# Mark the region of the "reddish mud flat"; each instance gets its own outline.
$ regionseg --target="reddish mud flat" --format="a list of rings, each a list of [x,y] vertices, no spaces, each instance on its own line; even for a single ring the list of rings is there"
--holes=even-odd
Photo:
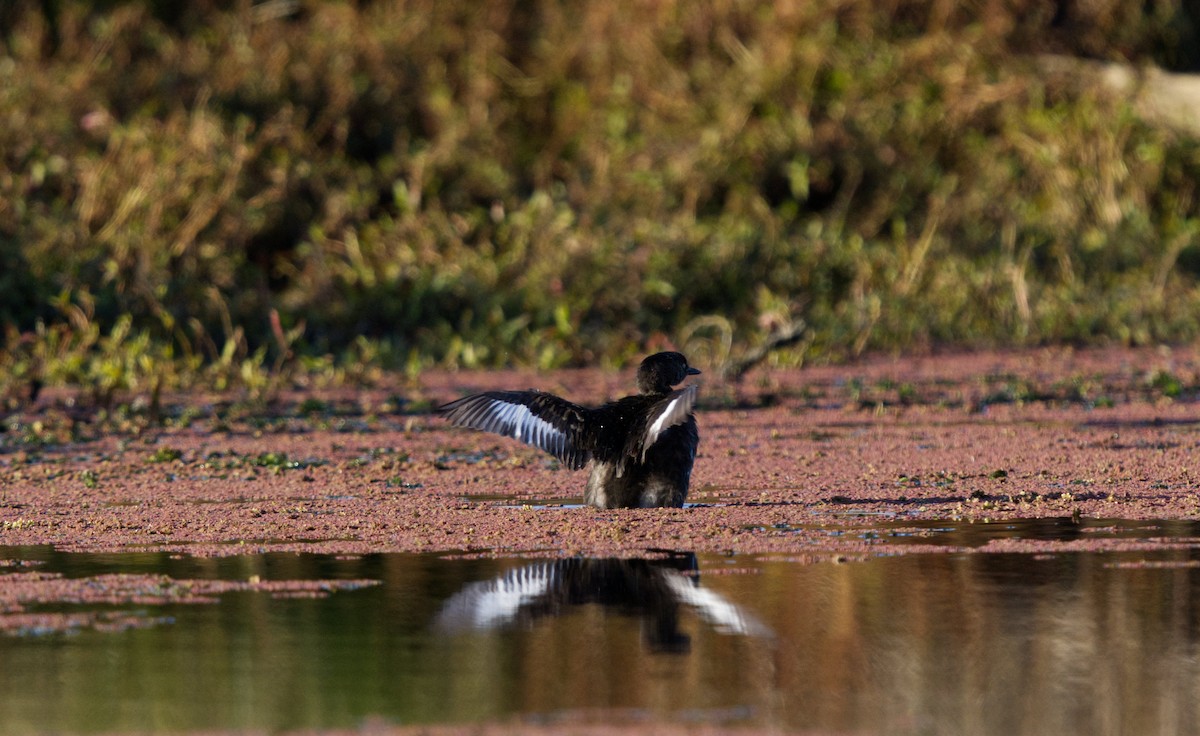
[[[631,372],[467,372],[426,374],[417,381],[365,390],[292,391],[264,409],[238,408],[201,396],[168,397],[164,427],[133,419],[95,421],[53,392],[5,421],[0,439],[0,545],[48,544],[69,551],[164,550],[199,555],[224,555],[267,550],[330,552],[439,551],[473,555],[638,556],[653,548],[727,553],[852,554],[882,551],[852,535],[831,535],[829,529],[952,519],[980,522],[1029,517],[1188,519],[1200,517],[1199,409],[1200,359],[1194,350],[1057,350],[868,360],[849,366],[752,373],[737,387],[703,374],[698,419],[702,435],[688,508],[601,511],[577,506],[586,475],[561,469],[546,454],[503,438],[451,427],[425,409],[477,389],[537,387],[589,404],[620,395],[632,384]]]

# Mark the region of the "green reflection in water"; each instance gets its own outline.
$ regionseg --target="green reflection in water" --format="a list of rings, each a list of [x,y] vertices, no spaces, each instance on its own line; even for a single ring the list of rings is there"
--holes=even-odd
[[[311,555],[274,554],[209,560],[152,554],[76,555],[37,549],[0,549],[0,558],[42,560],[33,570],[83,578],[113,572],[164,573],[175,579],[376,579],[383,584],[314,599],[276,598],[264,592],[224,593],[214,605],[102,605],[158,621],[144,628],[0,637],[0,733],[348,728],[372,718],[399,724],[572,717],[621,722],[696,720],[793,729],[903,733],[1187,733],[1200,721],[1200,653],[1197,648],[1200,554],[1189,548],[1132,552],[1064,552],[1051,555],[955,553],[901,555],[845,564],[708,556],[630,562],[447,559],[428,555],[379,555],[348,559]],[[1123,525],[1093,533],[1117,539],[1160,537],[1192,541],[1194,524]],[[945,545],[978,547],[980,530],[939,525],[935,536]],[[1049,539],[1051,526],[1038,521],[1025,530],[1031,538]],[[39,610],[74,611],[95,606],[54,604]],[[996,534],[1021,535],[1018,524],[997,528]]]

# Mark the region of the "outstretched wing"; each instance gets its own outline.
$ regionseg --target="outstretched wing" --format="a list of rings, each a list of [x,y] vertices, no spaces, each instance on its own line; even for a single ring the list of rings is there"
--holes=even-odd
[[[586,434],[586,409],[552,394],[536,391],[492,391],[465,397],[438,408],[453,424],[511,437],[550,453],[572,470],[582,468],[592,456]]]
[[[667,429],[685,422],[690,418],[698,392],[698,384],[693,384],[682,389],[674,391],[652,406],[647,418],[645,431],[640,438],[640,446],[630,454],[640,456],[640,460],[644,462],[646,452]]]

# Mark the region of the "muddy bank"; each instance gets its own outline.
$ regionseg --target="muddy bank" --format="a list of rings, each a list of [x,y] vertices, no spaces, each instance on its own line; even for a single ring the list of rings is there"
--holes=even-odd
[[[513,441],[449,427],[427,409],[469,391],[536,386],[587,404],[624,394],[633,374],[595,371],[438,373],[367,390],[292,390],[270,405],[238,404],[206,396],[168,397],[165,424],[145,421],[133,410],[99,418],[61,392],[46,392],[37,404],[6,418],[0,440],[0,545],[46,544],[73,551],[164,550],[199,555],[227,555],[268,549],[331,552],[437,551],[479,555],[634,556],[655,548],[703,552],[838,555],[879,552],[885,544],[828,531],[872,523],[952,519],[987,523],[1012,518],[1191,519],[1200,517],[1198,380],[1200,363],[1194,350],[1036,351],[872,360],[849,366],[751,373],[739,386],[725,385],[705,374],[698,417],[702,438],[687,509],[603,510],[577,507],[585,475],[562,470],[550,457]]]

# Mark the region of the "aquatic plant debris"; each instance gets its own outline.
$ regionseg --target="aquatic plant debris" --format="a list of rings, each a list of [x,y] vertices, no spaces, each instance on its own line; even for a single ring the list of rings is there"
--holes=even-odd
[[[502,438],[464,432],[429,414],[388,410],[403,393],[409,405],[433,406],[469,392],[515,385],[534,386],[585,402],[618,395],[630,381],[630,372],[564,371],[430,372],[414,383],[282,395],[273,409],[234,409],[210,396],[163,396],[165,424],[143,423],[130,430],[67,416],[68,395],[46,390],[36,403],[9,417],[0,436],[0,545],[44,544],[65,551],[166,551],[204,557],[287,550],[353,555],[375,552],[464,552],[484,556],[640,556],[649,548],[730,554],[847,555],[944,551],[946,547],[894,535],[833,534],[883,523],[946,521],[982,525],[1022,518],[1065,519],[1084,526],[1099,519],[1200,519],[1198,476],[1200,358],[1194,350],[1113,349],[874,358],[850,365],[787,370],[755,369],[740,384],[704,383],[697,413],[702,440],[685,509],[600,510],[575,505],[585,481],[539,451]],[[323,416],[294,410],[315,401],[355,420],[348,430]],[[1035,550],[1054,543],[1013,537],[991,548]],[[1122,542],[1096,535],[1071,542],[1078,547],[1101,547]],[[1177,378],[1164,393],[1164,372]]]
[[[77,578],[36,571],[0,572],[0,633],[22,635],[42,635],[54,633],[72,633],[84,629],[113,631],[171,623],[171,617],[155,615],[154,609],[169,605],[214,603],[227,593],[245,591],[260,591],[275,597],[324,597],[334,592],[357,589],[378,584],[375,580],[222,580],[194,579],[177,580],[163,574],[103,574]],[[19,568],[30,566],[14,560],[0,561],[0,568]],[[77,604],[84,610],[63,612],[61,604]],[[55,602],[55,611],[39,611],[39,604]]]

